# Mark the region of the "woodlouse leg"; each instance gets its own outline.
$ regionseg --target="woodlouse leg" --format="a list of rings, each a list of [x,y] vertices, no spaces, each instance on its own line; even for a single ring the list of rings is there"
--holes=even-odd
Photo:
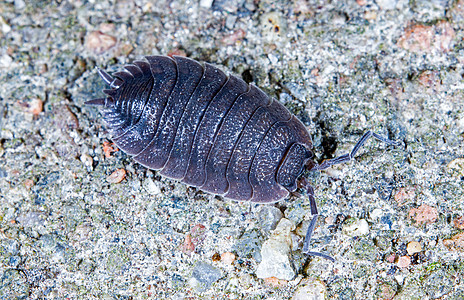
[[[363,135],[360,139],[356,144],[351,152],[340,156],[333,159],[325,160],[322,164],[314,166],[311,171],[323,170],[328,168],[334,165],[344,163],[350,161],[355,156],[358,151],[365,143],[371,136],[389,145],[399,146],[398,142],[390,140],[384,137],[369,130],[365,133]]]
[[[336,261],[332,257],[323,253],[309,251],[309,246],[312,235],[317,221],[318,216],[318,212],[316,202],[314,196],[314,192],[313,188],[309,185],[307,187],[307,191],[310,202],[311,212],[312,218],[306,234],[304,243],[303,248],[303,253],[313,256],[318,256],[329,260],[333,262]]]

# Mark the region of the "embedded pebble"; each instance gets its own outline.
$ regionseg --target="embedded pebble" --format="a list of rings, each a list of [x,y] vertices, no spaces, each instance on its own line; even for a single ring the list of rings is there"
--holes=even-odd
[[[412,52],[430,52],[434,50],[445,52],[451,50],[455,36],[455,32],[452,26],[447,21],[441,21],[436,24],[428,26],[420,24],[413,25],[405,29],[405,31],[398,41],[398,45],[403,48]]]
[[[198,262],[195,266],[192,273],[191,277],[189,281],[190,286],[198,292],[203,292],[208,290],[212,285],[215,282],[222,276],[220,270],[204,262]]]
[[[409,255],[414,255],[412,254],[418,253],[422,251],[422,248],[420,243],[416,241],[412,241],[408,243],[407,247],[407,251]]]
[[[409,267],[409,266],[411,263],[411,258],[408,256],[402,256],[398,258],[397,266],[400,268],[404,268]]]
[[[464,216],[461,216],[461,217],[454,219],[453,224],[454,227],[461,230],[464,229]]]
[[[278,222],[282,219],[283,215],[282,213],[277,207],[269,205],[262,205],[260,210],[258,213],[258,218],[260,227],[265,234],[269,235],[270,231],[276,228]]]
[[[395,9],[395,8],[397,4],[398,0],[376,0],[377,5],[383,10],[390,10]]]
[[[158,195],[162,192],[161,191],[158,185],[150,178],[146,178],[143,184],[144,187],[147,192],[152,195]]]
[[[457,177],[459,177],[464,176],[464,158],[457,158],[448,163],[447,167],[450,171],[450,173]]]
[[[101,23],[99,27],[100,31],[103,33],[107,34],[111,32],[114,32],[116,28],[114,23]]]
[[[79,128],[79,121],[75,114],[73,112],[69,107],[68,105],[59,105],[54,108],[53,111],[55,117],[54,122],[58,128],[65,131],[74,130]]]
[[[246,36],[246,32],[242,29],[237,29],[239,30],[236,30],[232,33],[224,36],[221,41],[222,41],[223,44],[228,45],[234,45],[237,41],[241,40]]]
[[[369,233],[369,226],[366,220],[365,219],[361,219],[354,222],[350,225],[343,228],[343,232],[348,235],[352,237],[365,235]]]
[[[34,115],[39,115],[43,110],[43,102],[42,100],[38,98],[34,98],[31,102],[29,112],[33,114]]]
[[[125,178],[126,174],[126,170],[124,169],[116,169],[111,175],[106,178],[106,181],[110,183],[119,183]]]
[[[308,279],[308,280],[301,282],[298,288],[290,300],[323,300],[327,298],[327,289],[325,285],[322,281],[315,279]]]
[[[262,262],[257,266],[256,275],[259,278],[264,278],[275,277],[284,280],[292,280],[295,276],[295,272],[292,261],[290,256],[292,239],[291,238],[291,231],[295,229],[295,225],[290,220],[282,218],[268,240],[263,243],[261,250]]]
[[[204,8],[211,8],[213,1],[214,0],[200,0],[200,6]]]
[[[4,33],[5,34],[10,32],[11,31],[11,27],[5,20],[1,15],[0,17],[0,26],[2,33]]]
[[[114,37],[110,35],[104,33],[100,31],[93,31],[87,36],[86,43],[86,48],[98,54],[100,54],[108,50],[116,45],[117,39]]]
[[[438,218],[438,214],[437,209],[428,205],[424,204],[423,203],[420,207],[416,208],[412,208],[409,212],[409,218],[413,219],[415,221],[415,225],[419,226],[423,224],[430,224],[435,222]]]
[[[396,259],[396,254],[391,254],[386,257],[386,261],[391,262],[389,263],[394,263],[394,262]]]
[[[232,250],[237,253],[238,257],[251,257],[259,263],[262,259],[260,249],[261,242],[262,240],[262,236],[257,228],[256,229],[250,230],[245,231],[238,241],[233,245]]]
[[[281,14],[275,11],[274,12],[270,12],[261,16],[260,20],[263,32],[262,33],[263,37],[269,41],[274,41],[280,37],[285,35],[286,29],[286,22],[284,18],[282,18]]]
[[[235,254],[234,254],[230,252],[225,252],[221,254],[220,258],[223,263],[227,265],[231,265],[235,260],[236,259]]]
[[[0,67],[4,68],[8,68],[8,67],[12,66],[13,62],[13,58],[10,56],[6,54],[5,54],[1,56],[0,57]]]
[[[80,157],[81,162],[87,167],[92,167],[93,163],[93,159],[90,155],[86,154],[82,154]]]
[[[457,251],[464,252],[464,232],[457,234],[450,239],[447,239],[443,240],[443,244],[450,250],[453,251]]]
[[[401,206],[411,201],[415,198],[415,189],[411,187],[402,187],[395,193],[394,198],[398,205]]]
[[[286,280],[279,279],[275,277],[264,278],[265,285],[266,284],[270,286],[275,288],[282,287],[286,285],[287,285],[288,281]]]
[[[228,15],[226,19],[225,26],[229,29],[233,29],[236,21],[237,20],[237,16],[233,15]]]
[[[14,0],[14,3],[15,9],[20,10],[24,9],[26,6],[26,5],[25,1],[21,0]]]
[[[201,224],[196,224],[189,232],[185,237],[184,243],[181,247],[182,252],[189,254],[193,253],[196,249],[196,248],[200,246],[206,237],[207,230],[205,226]]]

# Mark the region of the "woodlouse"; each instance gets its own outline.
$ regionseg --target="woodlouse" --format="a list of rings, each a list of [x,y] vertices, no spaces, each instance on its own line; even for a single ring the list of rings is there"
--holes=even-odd
[[[145,61],[137,61],[125,67],[125,71],[114,73],[114,78],[99,68],[98,73],[111,88],[104,91],[109,97],[90,100],[86,104],[104,106],[103,116],[113,136],[114,143],[123,151],[133,156],[136,161],[148,168],[159,170],[162,175],[178,180],[202,190],[234,200],[267,203],[282,200],[297,189],[296,181],[305,167],[311,170],[319,170],[350,160],[367,139],[372,136],[389,144],[396,143],[369,131],[364,134],[351,153],[326,161],[319,165],[312,160],[313,155],[311,138],[304,125],[281,104],[270,98],[253,84],[248,85],[241,79],[233,75],[227,75],[217,68],[207,63],[203,65],[196,61],[185,57],[147,56]],[[318,215],[312,187],[307,187],[313,217],[307,233],[303,252],[330,258],[323,254],[309,251],[309,242]]]

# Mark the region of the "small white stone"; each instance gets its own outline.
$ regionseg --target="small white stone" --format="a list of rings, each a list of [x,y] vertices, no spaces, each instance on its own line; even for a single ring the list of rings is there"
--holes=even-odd
[[[143,185],[146,191],[151,194],[153,195],[157,195],[161,193],[161,191],[158,185],[154,183],[154,182],[151,178],[148,178],[144,181]]]
[[[365,219],[361,219],[356,221],[350,225],[343,228],[344,233],[352,237],[355,236],[360,236],[365,235],[369,233],[369,226],[366,220]]]
[[[394,277],[397,282],[399,285],[403,285],[404,279],[405,278],[404,275],[400,274],[396,275],[394,276],[396,277]]]
[[[236,21],[237,20],[237,16],[233,15],[228,15],[226,19],[225,26],[229,29],[233,29]]]
[[[21,0],[14,0],[14,3],[15,9],[20,10],[24,9],[26,6],[26,5],[25,1]]]
[[[9,25],[4,19],[4,18],[0,16],[1,31],[5,34],[10,32],[11,30],[11,26],[9,26]]]
[[[378,209],[374,209],[371,213],[370,215],[372,219],[376,219],[380,217],[384,214],[382,209],[376,208]]]
[[[315,279],[310,279],[305,282],[301,283],[291,299],[292,300],[322,300],[326,299],[327,295],[327,290],[325,284],[319,280]]]
[[[93,159],[90,155],[86,154],[82,154],[80,157],[81,162],[87,167],[92,167],[93,163]]]
[[[212,6],[213,0],[200,0],[200,6],[206,8],[210,8]]]
[[[264,278],[275,277],[282,280],[292,280],[295,276],[295,272],[290,256],[292,240],[291,235],[291,231],[294,230],[295,226],[289,219],[282,218],[276,228],[272,233],[270,238],[264,242],[261,249],[262,261],[258,266],[256,272],[256,276],[259,278]]]
[[[379,7],[383,10],[391,10],[395,9],[398,1],[396,0],[377,0],[376,2]]]
[[[5,68],[6,68],[10,67],[13,62],[13,60],[9,55],[5,54],[0,57],[0,67]]]

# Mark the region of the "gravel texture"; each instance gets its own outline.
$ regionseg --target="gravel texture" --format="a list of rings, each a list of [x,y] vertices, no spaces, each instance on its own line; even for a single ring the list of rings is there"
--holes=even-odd
[[[464,125],[463,74],[464,1],[408,1],[402,0],[312,1],[227,0],[169,1],[130,0],[110,1],[42,1],[6,0],[0,4],[0,299],[293,299],[464,299]],[[309,222],[310,208],[304,188],[269,209],[262,205],[231,202],[162,177],[155,171],[146,170],[113,146],[97,109],[83,105],[86,100],[102,97],[105,85],[96,72],[96,65],[111,73],[143,55],[182,55],[211,63],[254,83],[281,102],[304,122],[312,136],[318,162],[350,151],[363,132],[371,130],[402,143],[396,148],[370,140],[353,161],[321,172],[305,172],[304,176],[314,187],[320,215],[311,249],[329,254],[337,260],[333,262],[301,254],[302,240]],[[283,253],[287,271],[284,276],[266,254]],[[293,225],[273,232],[279,221]],[[258,265],[265,277],[257,276]],[[261,249],[271,243],[274,249]]]

